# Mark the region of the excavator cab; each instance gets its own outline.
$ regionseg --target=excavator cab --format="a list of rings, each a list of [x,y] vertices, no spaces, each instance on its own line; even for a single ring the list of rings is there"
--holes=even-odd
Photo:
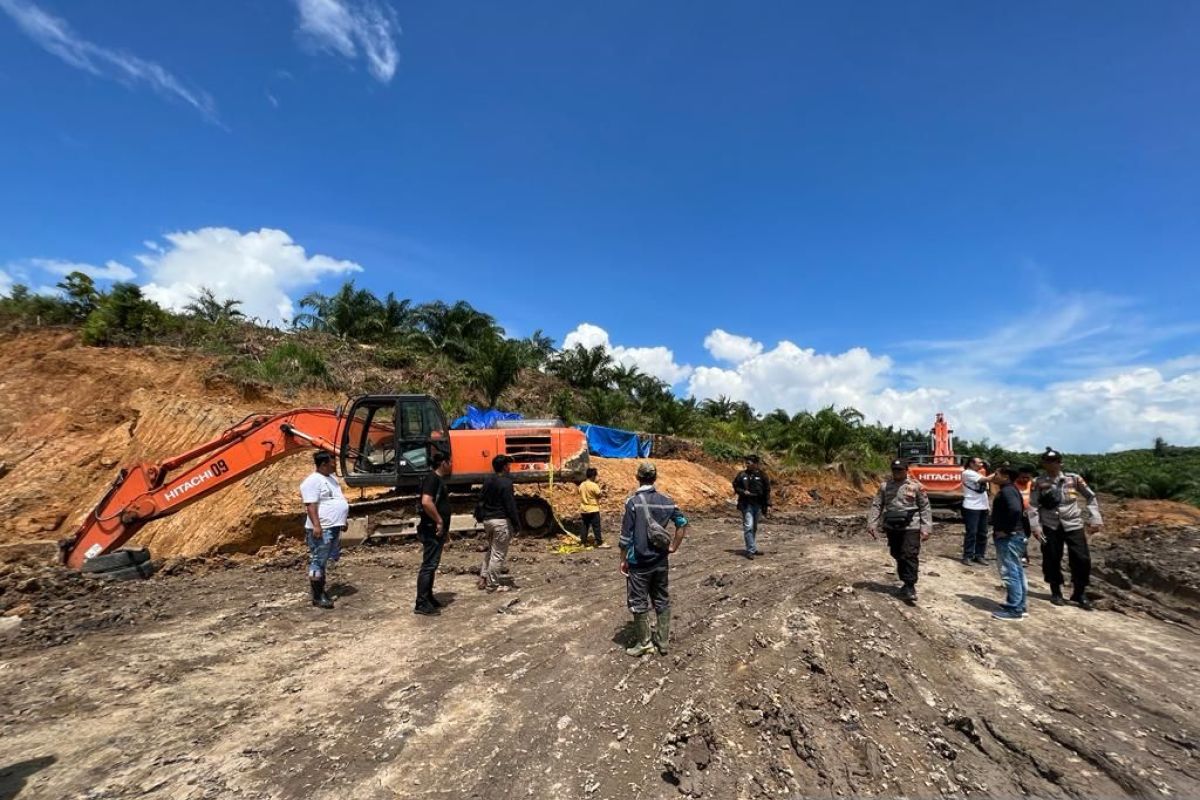
[[[450,457],[450,440],[448,427],[441,406],[429,395],[370,395],[355,399],[347,412],[340,444],[342,477],[348,486],[384,486],[396,488],[414,488],[429,471],[429,458],[436,449]]]

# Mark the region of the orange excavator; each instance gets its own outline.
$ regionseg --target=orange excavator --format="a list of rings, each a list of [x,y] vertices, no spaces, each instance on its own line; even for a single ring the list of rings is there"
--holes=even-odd
[[[960,506],[962,501],[962,480],[963,466],[960,459],[954,454],[952,439],[953,430],[949,428],[943,413],[938,412],[928,442],[908,442],[900,444],[899,457],[909,461],[909,474],[920,482],[926,489],[932,505],[947,507]]]
[[[514,459],[511,475],[515,483],[582,482],[588,465],[588,447],[582,431],[557,425],[487,430],[449,430],[441,406],[429,395],[372,395],[355,398],[336,409],[309,408],[249,416],[209,442],[158,463],[142,463],[120,470],[115,480],[73,536],[61,544],[62,561],[79,570],[87,560],[119,548],[149,522],[171,515],[297,451],[319,448],[339,457],[342,480],[350,487],[388,487],[393,491],[360,505],[374,510],[411,502],[428,472],[428,459],[436,449],[451,457],[452,473],[446,480],[452,492],[467,493],[492,472],[491,459],[503,453]],[[547,533],[554,519],[548,503],[539,497],[518,496],[518,510],[525,530]]]

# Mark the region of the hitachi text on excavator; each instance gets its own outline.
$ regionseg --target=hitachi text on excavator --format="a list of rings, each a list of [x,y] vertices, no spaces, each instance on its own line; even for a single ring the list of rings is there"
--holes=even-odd
[[[487,430],[450,430],[440,405],[429,395],[371,395],[354,398],[336,409],[307,408],[249,416],[210,441],[166,460],[124,467],[72,537],[60,543],[63,563],[79,570],[87,560],[119,548],[149,522],[171,515],[295,452],[320,448],[338,456],[342,481],[351,487],[386,487],[393,491],[362,504],[374,510],[410,503],[427,473],[429,457],[436,448],[451,458],[452,474],[446,481],[454,492],[467,493],[491,473],[491,458],[502,453],[514,458],[511,476],[515,483],[582,482],[588,465],[588,448],[583,432],[559,425]],[[554,519],[550,508],[540,497],[519,496],[518,509],[524,529],[538,534],[548,531]]]

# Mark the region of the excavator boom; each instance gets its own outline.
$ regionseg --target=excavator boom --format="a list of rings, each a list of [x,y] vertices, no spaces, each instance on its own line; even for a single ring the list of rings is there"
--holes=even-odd
[[[63,544],[64,562],[77,570],[85,560],[119,547],[131,538],[149,521],[168,516],[298,450],[317,447],[338,454],[339,415],[332,410],[311,408],[294,410],[275,415],[263,414],[249,417],[210,441],[161,463],[144,463],[122,470],[96,507],[89,513],[73,537]]]

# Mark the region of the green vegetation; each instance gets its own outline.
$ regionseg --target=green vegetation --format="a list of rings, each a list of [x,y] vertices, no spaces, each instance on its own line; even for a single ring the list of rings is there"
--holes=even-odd
[[[219,372],[235,381],[279,387],[287,391],[308,388],[330,389],[349,394],[372,392],[426,392],[439,398],[449,413],[458,413],[468,401],[488,407],[509,405],[533,416],[556,416],[570,424],[584,422],[699,440],[707,457],[733,463],[749,452],[765,453],[777,468],[838,465],[849,474],[882,472],[902,441],[924,441],[927,433],[867,423],[859,410],[829,407],[790,415],[781,409],[761,414],[746,403],[722,397],[698,401],[678,398],[663,381],[614,360],[604,348],[573,347],[559,352],[541,330],[524,339],[507,339],[495,318],[462,301],[415,304],[390,293],[383,299],[349,281],[332,294],[311,293],[303,298],[291,331],[266,328],[244,318],[238,299],[222,299],[202,288],[181,314],[162,310],[130,283],[99,291],[90,277],[75,271],[58,284],[59,295],[36,294],[19,285],[0,301],[0,324],[10,329],[62,326],[78,330],[84,343],[105,346],[156,345],[194,348],[221,358]],[[1173,447],[1159,439],[1152,448],[1105,455],[1067,456],[1068,468],[1081,472],[1099,489],[1124,496],[1180,500],[1200,504],[1200,448]],[[1037,463],[1037,454],[1013,453],[988,442],[958,441],[958,454],[978,454],[993,463]]]

